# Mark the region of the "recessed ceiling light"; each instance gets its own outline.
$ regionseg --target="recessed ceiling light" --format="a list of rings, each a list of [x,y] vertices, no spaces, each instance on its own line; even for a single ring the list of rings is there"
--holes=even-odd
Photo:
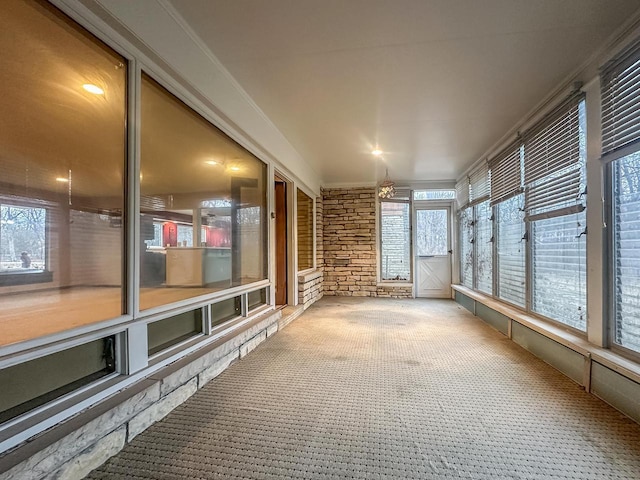
[[[236,166],[233,166],[229,167],[229,170],[232,171],[239,171],[241,170],[240,167]]]
[[[83,84],[82,87],[88,92],[97,95],[103,95],[105,91],[101,88],[93,84]]]
[[[62,177],[57,177],[56,180],[58,182],[64,183],[68,183],[69,182],[68,178]]]
[[[377,148],[375,149],[371,152],[374,156],[378,156],[382,155],[383,152]]]
[[[209,160],[204,162],[204,163],[208,165],[217,165],[220,163],[214,160]]]

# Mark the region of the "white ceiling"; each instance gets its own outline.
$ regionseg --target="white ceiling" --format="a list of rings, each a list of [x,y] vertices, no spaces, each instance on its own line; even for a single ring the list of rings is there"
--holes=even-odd
[[[380,181],[387,165],[392,179],[402,181],[454,180],[557,86],[588,59],[640,6],[639,0],[181,0],[170,0],[175,9],[297,150],[318,173],[324,185]],[[385,153],[382,161],[369,154],[376,142]]]

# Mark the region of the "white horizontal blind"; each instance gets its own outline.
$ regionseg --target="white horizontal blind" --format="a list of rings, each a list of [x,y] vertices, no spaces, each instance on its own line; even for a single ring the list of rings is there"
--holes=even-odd
[[[640,39],[622,52],[601,69],[602,117],[602,150],[603,160],[614,160],[627,154],[626,149],[632,145],[640,143]]]
[[[544,218],[582,211],[584,207],[581,202],[581,188],[582,168],[581,141],[584,137],[584,132],[581,132],[581,113],[583,109],[580,104],[585,96],[581,93],[576,93],[529,131],[525,133],[524,154],[524,178],[526,189],[526,212],[529,219]]]
[[[458,182],[455,187],[457,204],[459,209],[465,207],[469,202],[470,195],[469,180],[467,176],[465,178]]]
[[[532,245],[531,282],[532,298],[531,311],[579,330],[586,331],[586,237],[583,233],[586,225],[586,212],[554,217],[532,222]]]
[[[495,205],[499,202],[521,192],[521,168],[520,143],[515,143],[504,150],[489,162],[490,178],[491,205]]]
[[[469,176],[470,190],[470,199],[472,203],[476,203],[489,199],[490,193],[489,169],[487,162],[483,162],[472,171]]]
[[[496,254],[497,263],[495,269],[498,282],[498,289],[497,296],[501,299],[525,308],[526,300],[526,291],[525,287],[526,271],[525,264],[526,242],[522,239],[525,235],[525,225],[522,208],[524,200],[522,193],[499,203],[496,208],[497,215],[496,228],[496,239],[497,243]]]

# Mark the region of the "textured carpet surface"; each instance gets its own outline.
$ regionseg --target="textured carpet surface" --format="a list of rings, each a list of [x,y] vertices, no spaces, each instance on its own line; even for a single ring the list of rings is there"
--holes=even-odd
[[[325,297],[298,319],[220,375],[162,421],[149,428],[112,459],[89,476],[93,479],[131,478],[136,479],[278,479],[422,479],[455,478],[480,479],[640,479],[640,426],[586,392],[555,370],[531,355],[451,301],[371,299]]]

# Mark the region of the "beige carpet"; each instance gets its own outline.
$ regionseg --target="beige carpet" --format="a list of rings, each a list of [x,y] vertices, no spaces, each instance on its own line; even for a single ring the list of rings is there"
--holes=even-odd
[[[298,319],[218,377],[168,417],[139,436],[119,454],[89,476],[94,479],[128,478],[137,479],[353,479],[427,479],[450,478],[481,479],[640,479],[640,426],[623,416],[450,301],[325,298]]]

